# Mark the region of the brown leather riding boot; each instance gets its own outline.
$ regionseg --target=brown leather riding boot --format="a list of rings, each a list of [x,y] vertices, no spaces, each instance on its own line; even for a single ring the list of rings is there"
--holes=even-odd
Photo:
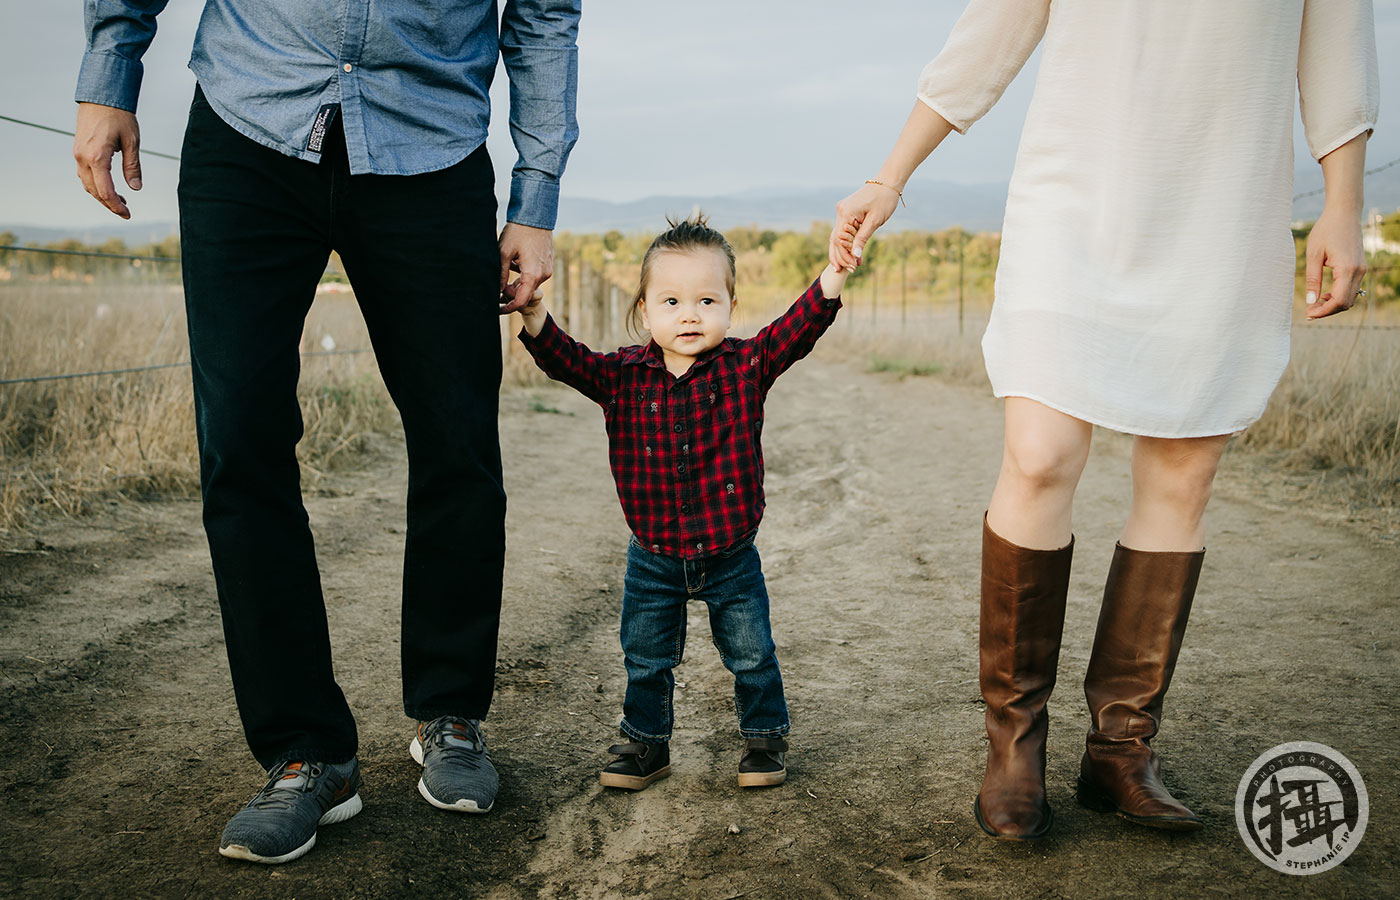
[[[1055,684],[1073,544],[1057,550],[1035,550],[1014,545],[992,532],[984,520],[980,628],[980,685],[986,705],[985,721],[989,740],[986,774],[973,808],[976,819],[984,831],[996,838],[1030,840],[1043,836],[1053,824],[1053,812],[1045,797],[1045,751],[1048,726],[1047,701]]]
[[[1115,812],[1133,822],[1175,832],[1201,829],[1201,820],[1167,791],[1160,779],[1160,762],[1148,743],[1158,733],[1164,696],[1172,678],[1205,552],[1145,552],[1119,546],[1115,549],[1084,687],[1092,719],[1077,788],[1080,804],[1102,811]]]

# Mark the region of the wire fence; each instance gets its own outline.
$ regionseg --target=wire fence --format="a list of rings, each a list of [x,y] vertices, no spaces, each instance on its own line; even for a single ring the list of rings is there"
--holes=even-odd
[[[0,379],[0,385],[7,385],[46,382],[137,373],[177,368],[187,368],[191,366],[191,361],[189,361],[77,373],[68,373],[7,379]],[[304,358],[362,354],[374,352],[372,348],[348,348],[326,351],[306,351],[299,355]]]
[[[615,285],[608,285],[600,273],[580,264],[575,279],[568,260],[563,258],[559,282],[562,302],[559,316],[569,325],[583,326],[603,337],[610,337],[617,333],[624,317],[622,296]],[[144,263],[179,264],[180,257],[51,247],[34,247],[0,243],[0,253],[23,253],[130,262],[136,265]],[[189,367],[190,361],[81,372],[38,375],[0,380],[0,385],[15,385],[112,376]],[[1293,330],[1332,331],[1354,334],[1364,331],[1400,331],[1400,325],[1368,322],[1360,317],[1355,324],[1309,322],[1295,325]],[[0,121],[73,137],[74,132],[0,114]],[[373,353],[370,347],[304,352],[303,358]],[[1364,171],[1365,178],[1400,164],[1399,158]],[[179,156],[142,148],[141,154],[177,161]],[[1324,193],[1325,188],[1294,194],[1293,201]],[[1369,268],[1369,273],[1378,274],[1400,268],[1397,264]],[[875,323],[880,306],[877,295],[871,304],[871,323]],[[907,320],[907,301],[901,298],[901,321]]]

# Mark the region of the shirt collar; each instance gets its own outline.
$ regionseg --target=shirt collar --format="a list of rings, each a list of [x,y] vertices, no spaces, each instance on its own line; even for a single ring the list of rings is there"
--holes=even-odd
[[[634,345],[621,350],[621,360],[624,364],[643,365],[662,370],[666,369],[662,349],[652,340],[643,345]],[[706,351],[697,358],[690,368],[680,379],[685,378],[717,357],[735,350],[739,341],[732,337],[727,337],[719,345]]]

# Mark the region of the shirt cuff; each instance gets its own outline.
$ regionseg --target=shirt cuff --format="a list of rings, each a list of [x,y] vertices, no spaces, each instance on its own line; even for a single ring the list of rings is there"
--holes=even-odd
[[[825,310],[836,309],[841,306],[841,299],[839,294],[835,297],[826,297],[823,292],[821,285],[821,279],[820,274],[814,281],[806,293],[820,308]]]
[[[526,328],[523,327],[517,336],[533,354],[536,348],[547,346],[557,342],[556,334],[559,329],[553,319],[552,314],[547,312],[545,321],[538,335],[531,336]]]
[[[97,52],[87,52],[82,61],[75,96],[76,102],[88,102],[123,109],[135,113],[143,74],[142,62],[113,54]]]
[[[557,220],[559,196],[559,183],[516,175],[512,179],[507,215],[507,222],[553,231]]]

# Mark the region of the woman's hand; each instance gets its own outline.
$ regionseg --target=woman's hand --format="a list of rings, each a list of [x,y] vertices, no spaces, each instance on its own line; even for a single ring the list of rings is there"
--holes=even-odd
[[[860,263],[864,246],[879,227],[886,223],[895,210],[900,196],[897,189],[878,184],[867,183],[837,204],[837,220],[829,238],[829,261],[834,267],[853,271]]]
[[[1354,214],[1333,212],[1325,208],[1307,238],[1305,287],[1307,294],[1306,315],[1308,319],[1319,319],[1350,309],[1355,303],[1366,269],[1360,226]],[[1321,292],[1324,266],[1332,270],[1332,289],[1326,293]]]
[[[1351,308],[1354,304],[1366,269],[1359,222],[1364,204],[1363,188],[1365,151],[1367,135],[1363,133],[1320,159],[1326,193],[1323,210],[1307,239],[1305,287],[1307,294],[1307,319],[1319,319]],[[1332,290],[1324,295],[1322,289],[1323,267],[1332,268]]]

